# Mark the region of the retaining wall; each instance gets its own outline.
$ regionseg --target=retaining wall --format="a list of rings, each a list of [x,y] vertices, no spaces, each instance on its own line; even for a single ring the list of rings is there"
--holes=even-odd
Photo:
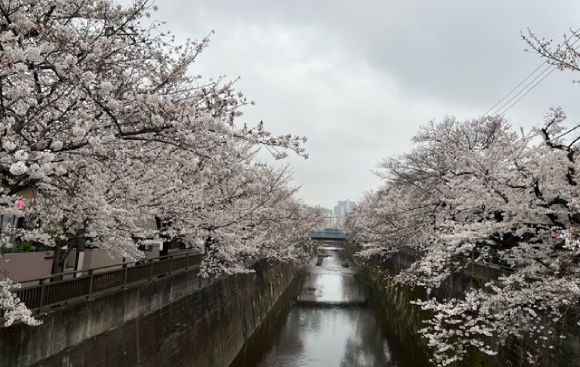
[[[227,367],[242,348],[245,342],[258,327],[298,273],[291,265],[261,263],[256,273],[238,274],[217,279],[201,279],[193,272],[179,274],[137,287],[114,293],[91,301],[68,306],[50,313],[42,318],[43,326],[31,327],[21,324],[0,328],[0,367],[23,367],[27,366],[44,367],[150,366],[161,367]]]
[[[404,326],[414,337],[415,341],[425,353],[430,354],[425,340],[420,337],[419,330],[425,326],[424,321],[430,318],[430,314],[419,307],[410,303],[415,300],[424,300],[428,297],[426,290],[422,287],[413,287],[394,282],[389,276],[395,275],[400,271],[409,267],[419,255],[417,251],[405,248],[385,259],[377,257],[361,265],[375,302],[389,309],[399,317]],[[458,273],[454,274],[445,281],[439,289],[434,290],[432,296],[447,298],[455,297],[462,298],[466,292],[475,287],[482,281],[480,275],[484,270],[470,269],[470,274]],[[457,367],[469,367],[473,366],[486,367],[498,366],[498,359],[492,359],[485,354],[474,351],[460,361],[452,366]]]
[[[423,287],[412,287],[396,283],[385,275],[392,275],[410,266],[415,260],[417,253],[409,249],[405,249],[384,260],[377,258],[361,265],[369,285],[373,291],[369,292],[382,307],[388,307],[396,313],[409,331],[414,335],[417,342],[427,353],[428,349],[420,337],[418,331],[424,327],[424,323],[431,315],[427,312],[421,310],[419,306],[413,305],[411,301],[419,299],[425,300],[427,296],[426,291]],[[444,298],[462,298],[467,292],[475,287],[481,287],[484,282],[495,279],[506,271],[498,267],[477,264],[469,267],[463,272],[454,274],[444,281],[440,288],[434,290],[432,296]],[[477,366],[484,367],[507,366],[528,366],[528,362],[522,356],[526,349],[536,348],[533,340],[518,340],[514,339],[498,350],[499,355],[491,357],[473,349],[462,360],[452,365],[456,367],[466,367]],[[580,367],[580,329],[574,321],[563,326],[566,338],[561,340],[557,348],[544,358],[541,365],[548,367]]]
[[[422,287],[413,287],[397,283],[384,275],[395,273],[394,269],[400,270],[399,265],[408,263],[409,256],[405,254],[395,254],[387,261],[376,260],[362,266],[366,280],[372,291],[370,293],[374,301],[382,307],[390,310],[389,314],[396,314],[408,332],[412,335],[415,342],[428,357],[430,352],[425,340],[420,337],[419,330],[425,326],[424,321],[430,317],[429,313],[410,303],[415,300],[425,300],[427,296],[426,290]],[[436,291],[438,296],[459,296],[473,286],[473,281],[468,277],[457,274],[446,281],[443,287]],[[473,366],[484,367],[493,367],[498,365],[484,354],[473,352],[453,367],[469,367]]]

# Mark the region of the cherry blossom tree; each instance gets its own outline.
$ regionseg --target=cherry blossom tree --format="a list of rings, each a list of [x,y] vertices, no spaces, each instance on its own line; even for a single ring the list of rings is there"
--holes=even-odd
[[[150,1],[140,0],[126,8],[108,0],[0,0],[0,170],[3,192],[0,198],[0,214],[18,214],[26,219],[19,238],[55,248],[55,272],[78,240],[86,240],[110,253],[130,258],[137,254],[136,239],[151,236],[151,231],[137,225],[144,218],[163,218],[173,222],[163,235],[181,237],[188,242],[210,236],[219,240],[208,254],[207,264],[213,264],[212,256],[221,258],[219,267],[209,266],[212,270],[239,271],[245,262],[237,256],[246,252],[248,260],[269,257],[299,259],[303,254],[291,241],[303,241],[309,222],[318,220],[312,211],[293,197],[295,190],[289,186],[289,172],[254,162],[256,150],[265,145],[280,160],[289,150],[307,158],[302,144],[306,139],[290,134],[272,135],[260,121],[255,127],[237,124],[241,108],[252,103],[222,77],[206,81],[189,70],[208,43],[209,38],[177,44],[169,32],[163,33],[161,24],[147,20],[155,7]],[[21,309],[16,299],[2,296],[2,309]],[[32,193],[17,209],[14,200],[23,190]],[[34,322],[23,313],[19,313],[21,321]]]
[[[565,126],[565,114],[558,108],[547,114],[545,125],[527,133],[514,131],[502,117],[494,116],[465,121],[448,118],[439,123],[429,123],[415,135],[413,150],[401,156],[385,160],[381,163],[378,174],[385,180],[385,186],[365,198],[347,222],[356,239],[363,242],[360,254],[392,253],[402,246],[416,246],[423,253],[412,266],[398,274],[397,280],[434,290],[453,274],[474,263],[497,264],[510,267],[512,271],[498,279],[491,279],[483,287],[469,291],[463,299],[442,299],[437,297],[416,301],[423,309],[433,311],[433,316],[422,331],[433,351],[435,361],[443,366],[462,358],[469,348],[476,348],[487,354],[496,354],[496,343],[505,344],[515,339],[531,340],[532,346],[522,351],[522,356],[530,363],[542,364],[552,349],[564,338],[569,327],[576,324],[580,285],[578,274],[580,269],[577,230],[580,224],[578,209],[578,163],[576,159],[579,139],[572,134],[579,126]]]
[[[308,229],[315,225],[321,218],[315,210],[296,201],[293,196],[297,189],[290,186],[291,173],[287,167],[275,168],[265,164],[248,161],[242,156],[231,155],[226,159],[230,162],[219,170],[204,163],[188,172],[181,167],[179,161],[172,159],[176,166],[172,168],[171,162],[162,162],[159,168],[150,171],[152,177],[146,175],[141,178],[143,182],[135,186],[141,189],[156,192],[157,196],[138,194],[135,199],[139,206],[155,210],[155,214],[169,223],[164,230],[166,238],[178,238],[190,243],[203,239],[210,254],[204,264],[204,273],[219,272],[243,271],[249,263],[261,258],[276,258],[280,260],[290,260],[295,252],[294,260],[298,260],[305,255],[302,247],[295,247],[291,244],[306,242]],[[167,175],[158,175],[167,168]],[[175,178],[166,183],[166,176]],[[237,164],[245,167],[235,169]],[[144,201],[148,197],[152,202]]]

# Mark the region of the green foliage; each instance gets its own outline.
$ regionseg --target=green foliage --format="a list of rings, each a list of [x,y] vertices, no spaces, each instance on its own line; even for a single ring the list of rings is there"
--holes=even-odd
[[[23,253],[32,252],[36,250],[35,246],[33,246],[31,242],[27,241],[15,240],[12,244],[6,243],[0,245],[0,253]]]
[[[14,252],[19,253],[31,252],[35,250],[35,249],[29,241],[21,241],[17,240],[14,245]]]

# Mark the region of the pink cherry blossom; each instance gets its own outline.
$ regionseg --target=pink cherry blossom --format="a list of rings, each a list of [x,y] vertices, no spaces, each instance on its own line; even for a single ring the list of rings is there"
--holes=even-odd
[[[0,167],[5,184],[0,202],[0,214],[24,216],[25,226],[16,230],[19,238],[55,247],[55,269],[62,268],[65,256],[83,239],[111,254],[129,258],[137,256],[139,241],[146,238],[179,239],[186,245],[203,242],[207,249],[202,272],[206,277],[221,272],[247,271],[247,266],[258,259],[269,258],[300,262],[309,256],[307,233],[320,219],[320,212],[296,200],[289,168],[258,163],[254,157],[262,146],[281,159],[288,151],[307,158],[303,144],[307,139],[293,134],[268,132],[261,121],[252,126],[237,123],[243,108],[252,104],[236,87],[236,82],[221,77],[205,80],[191,71],[195,62],[209,44],[209,37],[178,44],[162,30],[162,23],[148,21],[147,17],[155,8],[151,1],[137,0],[129,7],[119,7],[111,0],[26,1],[0,0],[3,20],[11,25],[0,30],[0,69],[2,124]],[[8,310],[18,306],[6,293],[0,294],[0,307]],[[24,205],[13,196],[22,192],[32,196]],[[25,313],[18,312],[15,320],[34,323]],[[165,225],[161,228],[149,225],[156,218]],[[0,280],[0,287],[9,284]]]

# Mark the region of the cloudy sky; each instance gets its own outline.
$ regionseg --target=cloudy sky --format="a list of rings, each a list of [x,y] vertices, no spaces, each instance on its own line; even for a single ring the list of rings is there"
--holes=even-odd
[[[201,56],[191,72],[208,78],[225,75],[232,79],[242,77],[237,86],[248,98],[256,101],[256,106],[248,107],[239,122],[252,124],[262,120],[271,132],[305,135],[309,138],[306,147],[311,157],[307,160],[294,157],[287,160],[295,170],[295,184],[302,187],[298,196],[308,203],[331,208],[337,200],[358,199],[364,191],[374,189],[381,183],[371,172],[382,158],[402,153],[411,147],[410,139],[420,125],[451,115],[461,118],[476,118],[485,113],[542,64],[542,59],[526,50],[519,33],[529,28],[542,37],[558,41],[571,29],[579,29],[580,2],[573,0],[564,1],[526,0],[367,0],[156,0],[159,10],[152,18],[168,22],[165,26],[180,38],[200,39],[214,29],[210,46]],[[571,121],[580,122],[579,85],[572,85],[572,79],[580,79],[580,74],[555,71],[504,113],[514,125],[528,128],[541,123],[550,106],[563,106]],[[504,112],[516,99],[500,110],[492,112]],[[132,0],[120,0],[126,5]]]

